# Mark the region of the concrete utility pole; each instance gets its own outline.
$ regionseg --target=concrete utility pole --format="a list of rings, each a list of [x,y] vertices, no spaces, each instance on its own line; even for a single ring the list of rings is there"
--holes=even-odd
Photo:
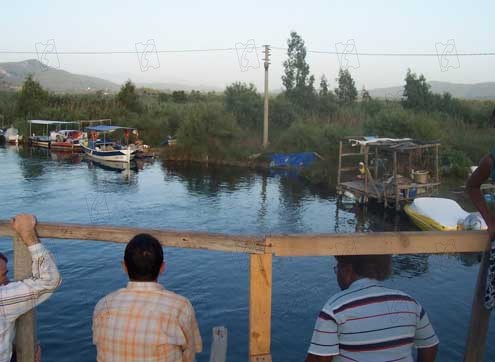
[[[268,79],[268,71],[270,63],[269,61],[270,53],[270,45],[264,45],[264,56],[265,54],[264,61],[265,76],[264,87],[264,117],[263,146],[265,149],[268,145],[268,122],[269,102]]]

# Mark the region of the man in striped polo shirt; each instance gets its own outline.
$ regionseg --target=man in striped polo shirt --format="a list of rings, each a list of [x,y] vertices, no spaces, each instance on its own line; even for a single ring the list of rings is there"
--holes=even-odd
[[[412,349],[417,347],[417,362],[431,362],[435,360],[439,341],[430,323],[426,312],[416,300],[401,291],[387,288],[378,283],[391,275],[391,256],[385,255],[369,256],[338,256],[335,270],[341,291],[329,299],[317,318],[306,362],[336,362],[345,361],[374,362],[413,362]]]

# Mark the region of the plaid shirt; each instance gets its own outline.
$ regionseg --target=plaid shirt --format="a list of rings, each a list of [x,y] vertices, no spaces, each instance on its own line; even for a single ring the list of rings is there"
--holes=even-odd
[[[180,361],[189,362],[194,361],[195,354],[202,351],[202,343],[195,316],[194,310],[190,302],[185,298],[170,291],[165,290],[161,285],[155,282],[129,282],[126,288],[121,289],[108,295],[99,301],[95,308],[93,316],[93,341],[97,349],[97,362],[127,362],[134,361],[138,362],[165,361],[176,362]]]
[[[15,334],[15,319],[35,307],[49,298],[60,284],[60,276],[53,257],[49,252],[42,244],[39,243],[28,247],[32,257],[32,277],[24,280],[10,283],[6,285],[0,286],[0,362],[9,362],[12,354],[12,346]]]

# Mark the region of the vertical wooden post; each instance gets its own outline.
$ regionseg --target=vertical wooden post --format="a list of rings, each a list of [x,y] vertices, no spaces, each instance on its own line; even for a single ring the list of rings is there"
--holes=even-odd
[[[436,182],[438,183],[440,182],[439,169],[439,147],[440,146],[436,145],[435,150],[435,174]],[[437,187],[438,189],[438,186]]]
[[[375,162],[374,175],[375,181],[378,180],[378,170],[379,172],[378,166],[379,154],[378,147],[375,147]]]
[[[368,201],[368,147],[366,144],[364,147],[364,164],[365,168],[364,179],[364,192],[365,194],[364,199],[364,203],[367,203]]]
[[[393,172],[394,176],[395,197],[395,207],[396,211],[400,211],[400,193],[398,181],[397,175],[398,176],[397,152],[395,151],[394,150],[393,157],[394,168]]]
[[[250,362],[271,362],[271,355],[270,351],[271,341],[271,309],[272,287],[272,254],[250,254],[250,294],[249,317],[249,346]]]
[[[35,362],[36,331],[36,314],[35,309],[33,309],[16,319],[16,325],[15,345],[17,357],[17,362]],[[28,278],[32,276],[32,258],[28,249],[19,237],[15,236],[14,239],[14,280],[20,280]]]
[[[489,323],[490,313],[484,306],[485,291],[486,285],[487,272],[489,264],[489,252],[484,252],[480,266],[478,277],[475,289],[473,302],[471,312],[471,317],[465,351],[464,360],[466,362],[476,362],[483,361],[484,359],[485,346]]]
[[[339,144],[339,158],[338,165],[337,182],[337,189],[340,185],[341,181],[341,176],[342,158],[342,141],[340,141]]]

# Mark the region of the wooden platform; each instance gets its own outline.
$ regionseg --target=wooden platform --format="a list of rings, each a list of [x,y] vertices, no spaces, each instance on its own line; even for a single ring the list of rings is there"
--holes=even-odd
[[[366,185],[364,180],[356,180],[352,181],[342,182],[337,186],[337,191],[341,193],[347,191],[355,195],[358,200],[364,197],[377,200],[379,202],[386,202],[387,200],[395,202],[396,197],[398,197],[399,202],[412,200],[416,197],[423,195],[426,196],[430,194],[432,189],[440,185],[440,183],[416,184],[410,183],[398,184],[397,186],[392,182],[388,184],[380,183],[374,183],[370,182]],[[416,189],[416,192],[411,192],[412,189]]]

